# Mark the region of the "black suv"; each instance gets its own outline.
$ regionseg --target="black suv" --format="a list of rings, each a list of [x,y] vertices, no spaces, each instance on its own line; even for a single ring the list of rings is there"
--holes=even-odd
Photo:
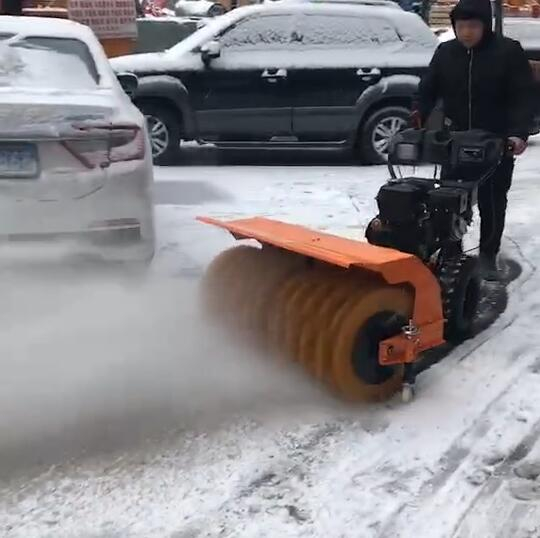
[[[438,43],[437,38],[418,15],[387,7],[348,4],[281,2],[240,8],[216,19],[164,53],[131,55],[111,60],[115,72],[134,72],[139,78],[139,85],[134,101],[147,118],[155,163],[166,164],[178,152],[181,140],[194,140],[224,148],[311,147],[352,148],[365,163],[385,162],[388,140],[407,123],[413,95],[421,74],[426,68]]]

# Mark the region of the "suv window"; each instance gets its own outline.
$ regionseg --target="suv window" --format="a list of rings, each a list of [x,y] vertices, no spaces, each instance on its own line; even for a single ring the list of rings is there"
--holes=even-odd
[[[296,41],[304,46],[339,47],[372,48],[387,45],[400,43],[400,38],[392,24],[384,18],[351,16],[328,14],[305,14],[299,22]]]
[[[275,14],[262,16],[250,17],[242,20],[232,27],[227,30],[220,38],[220,42],[222,49],[227,50],[239,50],[237,51],[277,48],[284,48],[291,42],[291,37],[293,17],[291,15]]]
[[[197,21],[193,20],[161,20],[159,17],[157,20],[147,19],[137,19],[137,25],[138,35],[136,47],[134,53],[159,52],[166,50],[170,48],[190,35],[197,30]]]

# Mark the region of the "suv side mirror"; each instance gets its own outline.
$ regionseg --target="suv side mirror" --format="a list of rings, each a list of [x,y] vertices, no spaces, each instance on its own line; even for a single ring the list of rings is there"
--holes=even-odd
[[[219,57],[221,53],[221,49],[219,41],[213,40],[202,45],[200,50],[203,62],[206,64],[210,63],[210,61]]]
[[[127,95],[131,98],[133,98],[138,88],[138,78],[135,74],[127,72],[128,73],[118,73],[117,78],[122,88]]]

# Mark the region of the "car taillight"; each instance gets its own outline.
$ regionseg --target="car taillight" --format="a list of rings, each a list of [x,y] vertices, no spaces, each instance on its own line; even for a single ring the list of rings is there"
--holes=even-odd
[[[123,162],[143,159],[145,155],[145,147],[144,131],[137,126],[118,126],[110,125],[82,129],[88,136],[61,141],[64,147],[85,166],[92,169],[98,167],[105,168],[112,163]]]
[[[62,145],[76,158],[85,166],[91,169],[98,167],[105,167],[107,164],[107,160],[108,150],[107,141],[103,139],[77,139],[73,140],[66,140],[62,141]]]
[[[142,160],[145,155],[145,144],[144,131],[136,126],[132,127],[112,128],[110,135],[109,156],[110,162],[117,162],[138,160]]]

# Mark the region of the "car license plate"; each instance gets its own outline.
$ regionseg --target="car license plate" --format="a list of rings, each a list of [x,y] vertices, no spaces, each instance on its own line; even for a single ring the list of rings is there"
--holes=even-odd
[[[0,178],[11,179],[27,179],[37,177],[39,173],[37,147],[33,144],[17,144],[5,143],[0,145]]]

